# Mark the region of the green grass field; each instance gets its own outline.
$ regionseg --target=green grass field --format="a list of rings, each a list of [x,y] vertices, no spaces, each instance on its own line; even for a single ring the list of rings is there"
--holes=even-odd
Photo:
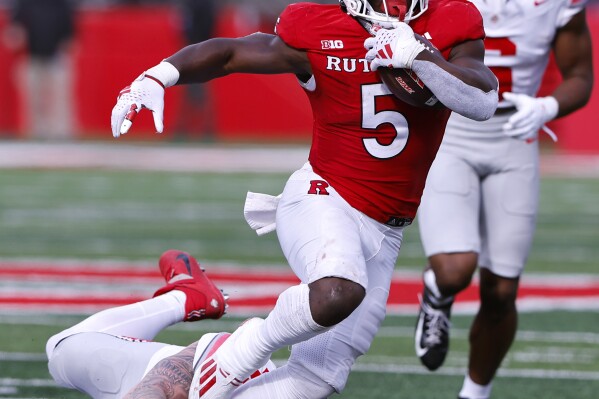
[[[239,264],[259,264],[276,267],[284,263],[275,236],[257,237],[244,222],[242,211],[247,190],[278,194],[288,174],[232,173],[228,174],[77,170],[1,170],[0,178],[0,261],[16,259],[85,259],[155,261],[166,248],[177,248],[191,252],[204,261],[232,261]],[[599,395],[599,307],[594,311],[554,311],[522,314],[517,340],[496,379],[493,397],[505,399],[596,399]],[[414,315],[388,317],[370,352],[359,361],[342,398],[455,398],[460,387],[467,356],[467,330],[472,316],[455,316],[450,355],[445,367],[435,373],[425,372],[413,354],[412,339]],[[591,179],[544,177],[538,228],[527,271],[531,272],[599,275],[599,181]],[[44,316],[41,308],[39,317],[0,314],[0,398],[83,398],[82,394],[54,387],[47,372],[43,350],[47,338],[84,316]],[[212,331],[235,327],[239,320],[227,316],[223,321],[174,326],[157,338],[184,345],[198,338],[201,328]],[[425,263],[418,239],[418,229],[414,226],[407,229],[398,267],[417,271]],[[276,358],[284,358],[287,354],[282,350]]]

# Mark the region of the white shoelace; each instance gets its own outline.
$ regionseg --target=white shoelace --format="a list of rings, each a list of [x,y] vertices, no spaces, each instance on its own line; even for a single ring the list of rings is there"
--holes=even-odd
[[[424,336],[424,341],[428,347],[440,344],[442,335],[449,330],[451,323],[445,313],[441,310],[435,309],[423,301],[422,301],[421,305],[425,315],[425,323],[427,323],[428,328],[425,329]]]

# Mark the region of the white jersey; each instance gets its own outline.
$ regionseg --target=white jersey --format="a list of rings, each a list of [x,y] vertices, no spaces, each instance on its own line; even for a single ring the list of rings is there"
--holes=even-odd
[[[500,82],[500,93],[507,91],[535,96],[540,86],[543,75],[548,62],[552,43],[556,30],[567,24],[572,17],[583,9],[588,0],[470,0],[475,4],[482,14],[486,33],[485,46],[485,64],[495,72]]]
[[[500,108],[511,106],[501,101],[501,94],[507,91],[535,96],[538,91],[550,56],[551,46],[557,30],[567,24],[572,17],[584,9],[589,0],[470,0],[478,8],[482,15],[486,34],[485,45],[485,63],[495,74],[499,80]],[[477,123],[453,113],[449,121],[446,135],[472,138],[473,131],[479,130]]]

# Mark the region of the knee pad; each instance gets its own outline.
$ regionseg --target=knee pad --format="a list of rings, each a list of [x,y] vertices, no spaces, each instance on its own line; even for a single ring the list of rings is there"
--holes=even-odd
[[[48,367],[50,373],[59,386],[76,389],[89,394],[94,397],[98,394],[118,394],[122,387],[123,379],[129,366],[129,359],[122,352],[108,348],[93,348],[87,351],[90,335],[103,335],[105,334],[86,333],[71,336],[63,340],[54,350],[49,360]]]
[[[113,399],[121,398],[136,384],[140,381],[155,354],[167,347],[172,347],[163,343],[138,341],[96,332],[88,332],[71,335],[59,342],[51,352],[48,367],[51,375],[59,386],[76,389],[94,398]],[[174,348],[180,350],[182,346]]]

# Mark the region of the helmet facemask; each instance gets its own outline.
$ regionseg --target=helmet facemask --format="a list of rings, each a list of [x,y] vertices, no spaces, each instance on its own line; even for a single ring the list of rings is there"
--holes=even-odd
[[[370,3],[371,0],[340,0],[343,10],[354,17],[363,19],[373,24],[378,25],[384,28],[391,28],[396,22],[408,22],[418,17],[428,9],[428,0],[381,0],[382,9],[376,12]]]

